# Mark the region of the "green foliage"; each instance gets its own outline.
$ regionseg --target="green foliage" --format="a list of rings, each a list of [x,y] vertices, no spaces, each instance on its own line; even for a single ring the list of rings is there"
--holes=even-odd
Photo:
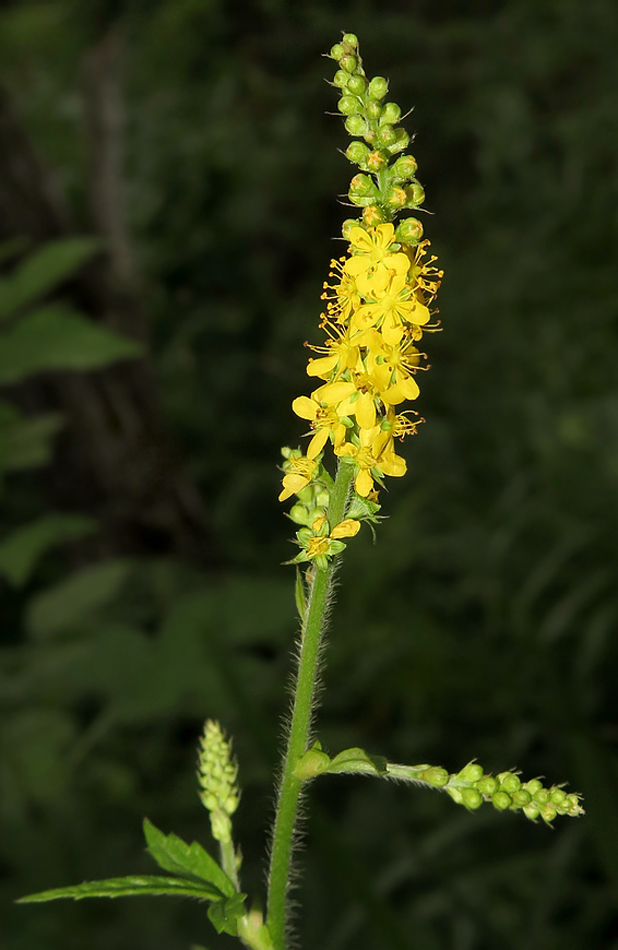
[[[111,898],[131,896],[183,896],[209,900],[217,895],[217,891],[204,885],[173,877],[169,878],[162,876],[154,876],[130,876],[100,881],[87,882],[72,887],[60,888],[21,898],[17,903],[37,903],[69,898],[76,900],[105,897]]]
[[[133,570],[133,563],[125,558],[98,563],[70,575],[51,588],[42,590],[30,602],[26,618],[27,630],[36,638],[48,638],[75,628],[94,617],[99,610],[115,598]]]
[[[56,304],[40,308],[24,318],[10,331],[4,334],[0,342],[0,385],[12,384],[38,373],[59,370],[92,370],[125,358],[134,358],[140,354],[140,346],[102,327],[96,325],[75,313],[70,308]]]
[[[95,238],[71,238],[51,242],[31,253],[11,275],[0,280],[0,320],[5,320],[31,305],[66,281],[101,248],[101,243]],[[11,251],[11,244],[6,250]]]
[[[149,852],[162,869],[190,876],[214,885],[216,896],[233,897],[237,892],[232,882],[219,866],[197,842],[188,845],[174,834],[166,836],[145,818],[144,823],[144,832]]]
[[[208,909],[208,917],[218,933],[226,933],[234,936],[238,936],[238,921],[245,913],[244,900],[246,895],[240,894],[236,894],[231,897],[211,903]]]
[[[97,523],[94,519],[79,515],[52,515],[47,515],[17,529],[0,541],[0,573],[15,586],[21,586],[29,580],[41,556],[52,547],[59,543],[81,537],[96,530]]]

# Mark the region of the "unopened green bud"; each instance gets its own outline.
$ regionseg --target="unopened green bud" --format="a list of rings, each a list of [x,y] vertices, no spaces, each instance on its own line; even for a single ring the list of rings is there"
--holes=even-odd
[[[409,217],[402,220],[397,227],[396,234],[398,240],[407,244],[414,246],[420,241],[423,235],[423,227],[420,221],[413,217]]]
[[[401,108],[395,103],[389,102],[384,104],[380,121],[382,123],[394,124],[398,123],[401,117]]]
[[[483,797],[476,789],[470,788],[461,789],[462,802],[465,807],[470,810],[475,810],[480,807],[483,802]]]
[[[345,154],[349,161],[363,167],[367,167],[367,158],[371,153],[367,145],[359,141],[352,141],[348,147]]]
[[[327,490],[322,490],[317,492],[315,502],[318,507],[325,509],[327,509],[330,503],[330,496]]]
[[[386,160],[380,151],[375,150],[370,152],[367,158],[367,164],[371,171],[376,172],[380,171],[386,163]]]
[[[386,148],[392,145],[396,140],[396,133],[391,125],[381,125],[378,131],[377,139],[380,144]]]
[[[342,44],[337,43],[331,48],[330,53],[331,58],[337,61],[341,59],[344,54],[344,50]]]
[[[345,121],[345,127],[349,134],[353,136],[365,136],[367,131],[367,124],[364,118],[357,114],[350,114]]]
[[[529,793],[523,789],[518,790],[513,792],[512,797],[513,804],[519,807],[523,807],[528,805],[531,801],[531,797]]]
[[[352,33],[345,33],[342,38],[342,43],[347,46],[354,48],[358,47],[358,39],[356,35]]]
[[[351,201],[355,204],[360,206],[373,205],[379,197],[379,193],[373,180],[368,175],[359,174],[354,176],[350,183],[348,195]]]
[[[346,54],[341,58],[341,66],[346,72],[351,73],[355,73],[357,66],[357,59],[354,55]]]
[[[395,141],[387,147],[391,154],[395,154],[401,151],[405,151],[410,143],[410,137],[403,128],[395,129]]]
[[[368,88],[368,95],[375,100],[381,100],[386,94],[388,90],[388,81],[385,77],[377,76],[370,81]]]
[[[309,521],[311,514],[305,505],[297,503],[291,509],[288,516],[296,523],[302,525],[308,525],[312,522]]]
[[[368,205],[363,210],[363,222],[366,227],[375,227],[385,222],[385,217],[383,211],[376,205]]]
[[[348,95],[343,95],[338,103],[338,108],[341,113],[347,116],[361,112],[361,103],[357,97]]]
[[[367,83],[365,79],[357,74],[350,77],[348,84],[348,91],[356,95],[362,95],[365,91]]]
[[[569,793],[566,798],[566,802],[570,807],[573,810],[577,813],[581,813],[583,811],[580,802],[579,796],[575,793]]]
[[[430,767],[419,774],[418,778],[436,787],[444,787],[449,782],[449,775],[447,771],[440,767]]]
[[[351,78],[349,74],[343,70],[337,70],[334,76],[333,81],[334,85],[340,88],[345,88]]]
[[[342,235],[345,240],[349,242],[352,229],[359,226],[359,219],[345,219],[342,225]]]
[[[549,792],[546,788],[541,788],[533,794],[533,798],[536,803],[540,805],[545,805],[549,800]]]
[[[463,768],[458,774],[458,778],[464,781],[475,783],[482,779],[484,772],[482,766],[473,762],[471,762]]]
[[[548,803],[541,806],[540,813],[543,820],[547,823],[549,823],[555,819],[557,814],[556,808],[552,805]]]
[[[398,209],[403,208],[406,203],[406,191],[402,188],[398,186],[393,186],[387,190],[385,196],[385,201],[391,208]]]
[[[549,800],[552,804],[557,805],[562,803],[567,797],[567,793],[564,792],[564,790],[558,787],[554,787],[550,789],[550,795]]]
[[[512,795],[515,791],[519,790],[521,786],[521,782],[519,778],[516,774],[508,772],[500,773],[497,777],[500,783],[500,790]]]
[[[374,120],[379,119],[381,114],[382,108],[380,104],[377,101],[371,100],[366,103],[365,112],[369,120]]]
[[[498,788],[498,782],[491,776],[487,775],[482,777],[476,784],[476,788],[481,794],[491,796]]]
[[[539,779],[533,779],[524,783],[522,787],[532,795],[534,795],[538,791],[543,788],[542,783]]]
[[[497,791],[492,796],[492,803],[497,810],[502,811],[508,809],[511,805],[511,798],[505,791]]]
[[[415,208],[421,205],[425,199],[425,192],[423,188],[419,183],[415,181],[406,188],[407,203],[409,208]]]
[[[524,815],[529,819],[535,821],[539,817],[540,811],[539,807],[533,803],[523,808]]]
[[[390,177],[394,180],[407,180],[413,177],[417,170],[417,163],[415,158],[411,155],[401,156],[394,162],[389,171]]]

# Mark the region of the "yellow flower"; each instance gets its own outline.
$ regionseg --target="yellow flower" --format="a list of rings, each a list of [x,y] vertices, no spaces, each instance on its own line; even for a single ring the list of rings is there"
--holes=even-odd
[[[330,380],[334,376],[334,380],[347,369],[352,369],[357,363],[359,356],[359,348],[358,343],[351,341],[349,329],[340,330],[332,325],[326,317],[322,326],[330,336],[323,347],[306,344],[315,352],[322,352],[328,355],[316,359],[310,358],[306,371],[309,376]]]
[[[356,253],[345,262],[343,270],[356,281],[357,287],[364,296],[372,292],[375,282],[385,280],[389,270],[406,274],[410,266],[410,261],[406,254],[401,252],[388,253],[394,241],[394,226],[389,223],[365,230],[359,227],[352,228],[349,235],[350,249]]]
[[[407,274],[390,271],[386,281],[375,285],[372,294],[373,300],[360,307],[352,317],[351,325],[353,329],[364,329],[377,325],[381,327],[382,336],[387,344],[394,345],[400,341],[404,331],[404,324],[414,324],[420,327],[429,321],[430,315],[428,308],[417,299],[407,281]]]
[[[378,392],[373,382],[364,370],[364,364],[359,360],[359,371],[352,372],[352,378],[349,382],[342,380],[328,384],[319,388],[313,395],[329,406],[335,407],[340,417],[354,415],[361,428],[372,428],[376,422],[376,413],[375,398]]]
[[[283,479],[283,489],[278,497],[278,501],[285,501],[294,494],[296,494],[307,486],[311,481],[317,465],[316,460],[301,456],[301,457],[288,460],[285,464],[286,472]]]
[[[360,446],[349,442],[343,443],[336,451],[337,456],[352,458],[357,469],[355,480],[355,487],[358,494],[366,498],[374,488],[372,469],[384,475],[389,475],[399,477],[404,475],[406,470],[406,463],[404,459],[396,455],[389,445],[393,442],[388,433],[384,433],[378,425],[372,429],[361,429],[359,435]],[[387,438],[385,447],[385,434]]]
[[[410,336],[406,336],[396,345],[392,346],[384,342],[379,333],[372,331],[382,340],[380,348],[374,344],[367,358],[368,368],[379,386],[381,399],[387,405],[397,405],[406,399],[413,400],[421,393],[413,375],[416,370],[420,368],[419,364],[424,355],[413,345],[413,340]]]
[[[335,448],[345,439],[346,426],[341,420],[341,415],[334,405],[322,405],[322,400],[316,396],[321,392],[318,390],[312,394],[311,398],[304,396],[297,397],[292,404],[293,411],[301,418],[311,421],[311,428],[315,433],[310,442],[307,449],[307,459],[315,459],[323,449],[331,432],[332,432]]]
[[[326,308],[329,316],[344,324],[349,318],[351,314],[361,303],[361,299],[358,288],[354,279],[343,267],[344,257],[339,260],[332,260],[330,266],[334,269],[330,272],[329,277],[338,278],[338,282],[332,285],[325,282],[323,286],[324,291],[320,298],[327,301]]]

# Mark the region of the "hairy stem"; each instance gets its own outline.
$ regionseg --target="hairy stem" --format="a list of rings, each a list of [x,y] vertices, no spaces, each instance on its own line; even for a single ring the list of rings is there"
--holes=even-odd
[[[334,567],[331,562],[326,570],[316,570],[310,592],[305,620],[302,629],[292,710],[292,717],[280,786],[273,835],[269,879],[267,924],[276,950],[286,950],[286,910],[293,839],[302,782],[294,773],[295,765],[307,748],[311,723],[321,641],[324,632],[326,611],[330,601]],[[328,512],[328,522],[333,527],[343,519],[353,471],[353,465],[340,463]]]

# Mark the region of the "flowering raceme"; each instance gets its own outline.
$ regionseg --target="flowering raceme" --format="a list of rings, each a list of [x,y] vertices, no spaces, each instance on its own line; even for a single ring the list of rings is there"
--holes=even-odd
[[[321,560],[339,550],[341,538],[325,519],[332,479],[321,461],[329,442],[339,462],[353,466],[354,491],[363,513],[361,520],[374,521],[379,507],[377,486],[382,488],[385,476],[400,477],[406,473],[406,460],[397,454],[395,441],[415,432],[420,419],[412,409],[396,412],[401,404],[419,397],[418,371],[427,368],[425,354],[419,346],[424,334],[437,328],[432,307],[442,278],[418,218],[408,215],[395,225],[394,218],[402,212],[413,211],[424,201],[423,187],[415,180],[417,164],[411,155],[401,155],[411,141],[403,129],[395,129],[402,112],[395,103],[382,103],[389,85],[381,76],[367,81],[353,36],[349,33],[330,52],[339,65],[333,82],[342,92],[338,108],[346,117],[346,129],[355,138],[345,155],[362,170],[350,181],[349,200],[363,210],[360,218],[344,221],[343,236],[347,243],[347,253],[333,261],[322,295],[325,306],[320,325],[327,337],[322,345],[306,344],[317,356],[308,358],[307,375],[321,382],[309,396],[301,395],[292,402],[293,412],[310,425],[307,453],[285,449],[282,500],[299,495],[290,516],[303,526],[296,536],[302,551],[293,562]],[[315,494],[321,492],[323,507],[312,507]]]

